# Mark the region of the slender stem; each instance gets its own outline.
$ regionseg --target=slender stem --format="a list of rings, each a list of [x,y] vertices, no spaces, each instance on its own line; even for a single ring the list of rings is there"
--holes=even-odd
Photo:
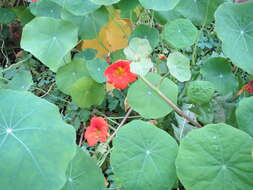
[[[112,140],[122,126],[123,126],[130,115],[132,111],[132,108],[130,108],[126,114],[123,119],[120,123],[117,128],[107,141],[105,144],[106,145],[108,145]],[[110,151],[107,151],[105,155],[104,155],[102,160],[98,163],[96,164],[100,167],[101,167],[106,159],[106,158],[110,153],[112,151],[108,150]]]
[[[130,115],[132,111],[132,108],[130,108],[123,119],[120,123],[117,128],[114,132],[110,137],[106,143],[109,144],[112,140],[113,138],[122,126],[123,126]]]
[[[168,104],[180,115],[191,123],[198,128],[199,128],[203,127],[196,121],[195,121],[184,113],[179,107],[175,104],[167,97],[156,87],[145,78],[146,77],[140,76],[141,79],[153,90]]]

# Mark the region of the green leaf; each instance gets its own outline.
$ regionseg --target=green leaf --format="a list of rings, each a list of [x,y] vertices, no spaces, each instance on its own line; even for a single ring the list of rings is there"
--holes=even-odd
[[[210,58],[206,61],[205,62],[200,71],[204,78],[205,79],[213,84],[213,86],[223,95],[227,95],[225,94],[231,93],[237,90],[238,84],[237,80],[236,80],[234,75],[232,72],[230,64],[227,59],[220,57],[212,57],[214,58]]]
[[[0,23],[3,24],[7,24],[11,22],[16,19],[16,15],[15,12],[10,9],[6,8],[0,8]]]
[[[119,2],[121,0],[89,0],[92,2],[99,5],[109,5],[114,4]]]
[[[187,81],[191,79],[190,61],[186,56],[185,56],[179,52],[175,52],[170,54],[169,55],[167,59],[167,65],[169,69],[169,71],[173,77],[174,77],[181,82],[183,82]]]
[[[224,0],[181,0],[178,4],[174,10],[178,12],[185,17],[190,19],[194,24],[201,25],[206,25],[211,23],[214,19],[214,13],[218,7],[218,6],[224,2]]]
[[[222,48],[224,52],[233,62],[236,65],[247,72],[253,74],[253,53],[252,55],[253,47],[253,23],[252,25],[253,19],[253,14],[249,14],[249,12],[252,12],[253,6],[253,2],[249,2],[245,3],[236,4],[232,3],[227,3],[220,6],[215,15],[216,25],[216,31],[219,37],[223,43]]]
[[[131,85],[131,87],[129,88],[127,97],[129,105],[137,112],[142,115],[142,117],[149,119],[152,118],[157,119],[155,118],[160,118],[165,116],[173,110],[158,94],[149,87],[140,79],[138,81]],[[175,103],[177,102],[178,89],[176,84],[171,81],[167,78],[166,77],[163,81],[162,79],[159,75],[151,73],[150,72],[147,76],[146,74],[146,79],[159,89],[162,93],[169,98]]]
[[[57,73],[56,74],[56,83],[58,88],[63,92],[68,95],[70,95],[70,92],[73,84],[77,81],[83,77],[88,76],[89,76],[88,69],[87,71],[86,66],[84,60],[77,58],[76,58],[71,62],[58,69]]]
[[[89,61],[87,60],[91,60],[95,58],[97,53],[98,52],[94,49],[86,48],[85,50],[80,52],[76,54],[75,53],[75,58],[79,58]]]
[[[150,44],[153,49],[157,46],[158,46],[159,42],[159,31],[156,29],[143,24],[139,24],[141,25],[138,25],[132,33],[130,37],[129,38],[130,41],[132,38],[139,38],[146,39],[148,40]]]
[[[88,108],[92,106],[93,105],[100,105],[103,101],[105,96],[105,92],[104,85],[102,84],[97,83],[93,80],[92,79],[87,77],[83,77],[77,81],[72,85],[70,94],[74,103],[80,107],[83,108]]]
[[[34,18],[34,15],[32,15],[29,8],[23,7],[14,7],[16,8],[12,8],[12,9],[15,13],[21,24],[23,26],[29,22]]]
[[[113,141],[113,150],[111,154],[111,163],[116,180],[121,183],[125,190],[131,190],[135,189],[142,190],[167,190],[172,188],[176,181],[176,175],[174,162],[177,154],[178,146],[174,139],[164,131],[149,123],[138,120],[135,120],[122,127],[117,134],[116,138]]]
[[[136,38],[132,38],[129,43],[129,45],[128,47],[124,49],[124,53],[126,56],[126,58],[132,62],[130,66],[130,68],[131,72],[132,72],[139,75],[144,75],[148,73],[153,66],[153,64],[150,58],[149,57],[152,52],[152,49],[147,39]]]
[[[9,85],[6,85],[7,88],[15,90],[28,90],[33,83],[32,76],[30,72],[31,71],[23,70],[19,70],[21,71],[17,71],[12,79],[8,84]]]
[[[54,190],[59,189],[65,184],[66,180],[65,174],[68,164],[74,156],[76,148],[75,141],[75,131],[72,126],[68,125],[61,120],[61,116],[56,106],[28,92],[21,91],[5,90],[0,89],[0,155],[0,171],[1,169],[0,180],[1,188],[8,190],[20,189],[21,190]],[[13,179],[15,175],[15,182]]]
[[[188,47],[194,44],[196,41],[198,37],[198,31],[196,27],[192,24],[190,20],[186,19],[176,19],[166,24],[162,33],[162,38],[169,44],[173,47],[179,49]]]
[[[193,81],[189,83],[187,87],[187,96],[190,100],[192,102],[197,104],[201,104],[208,103],[212,98],[214,94],[215,90],[212,83],[207,81]]]
[[[47,17],[60,18],[61,13],[62,9],[59,5],[55,3],[50,0],[39,0],[39,1],[31,3],[30,4],[29,6],[31,11],[33,15],[38,16]]]
[[[147,39],[143,39],[139,38],[135,37],[137,38],[132,38],[129,43],[129,46],[123,50],[127,58],[128,59],[132,61],[138,61],[139,59],[148,58],[152,52],[152,49],[150,45],[148,40]]]
[[[253,162],[251,154],[253,145],[253,139],[247,134],[226,124],[210,124],[201,129],[197,129],[190,132],[181,142],[178,155],[176,161],[177,174],[184,187],[188,190],[212,190],[217,189],[222,190],[226,189],[237,190],[235,189],[251,190],[253,186]]]
[[[82,189],[93,190],[104,190],[104,178],[102,173],[98,167],[97,168],[96,163],[88,154],[88,152],[86,152],[80,148],[78,147],[76,155],[70,163],[66,173],[67,177],[67,182],[63,188],[60,190],[78,190]]]
[[[56,0],[50,0],[50,1],[54,2],[59,5],[64,9],[77,16],[83,16],[93,12],[94,11],[100,7],[99,5],[95,4],[90,0]]]
[[[76,16],[67,11],[62,11],[62,16],[61,14],[62,19],[75,23],[79,28],[79,36],[83,39],[91,39],[96,38],[99,34],[99,32],[103,26],[104,27],[108,22],[108,13],[106,9],[105,8],[101,8],[97,10],[84,16]]]
[[[100,83],[104,83],[106,80],[104,73],[104,72],[109,65],[104,61],[101,60],[97,58],[94,59],[89,61],[87,61],[86,66],[90,75],[96,82]]]
[[[173,9],[174,10],[164,11],[155,11],[154,16],[156,21],[161,24],[163,25],[167,23],[168,22],[172,21],[176,19],[182,18],[182,15]]]
[[[148,9],[152,9],[158,11],[166,11],[171,10],[178,4],[179,0],[139,0],[139,1],[144,8]]]
[[[243,130],[252,136],[253,136],[253,124],[252,126],[253,118],[252,112],[253,110],[253,97],[247,97],[249,98],[244,98],[244,99],[240,101],[239,105],[236,110],[236,115],[237,121],[239,128]]]
[[[120,9],[120,17],[123,18],[127,18],[131,19],[132,22],[136,20],[134,19],[137,19],[137,14],[136,16],[135,8],[136,8],[141,5],[140,4],[138,0],[130,0],[132,1],[126,0],[119,0],[121,1],[116,4],[113,5],[117,8],[115,9]]]
[[[21,48],[32,53],[36,57],[43,63],[49,67],[53,71],[57,71],[58,68],[64,64],[63,59],[66,54],[77,44],[78,30],[74,25],[68,22],[51,18],[41,17],[33,19],[33,20],[24,26],[21,43]]]

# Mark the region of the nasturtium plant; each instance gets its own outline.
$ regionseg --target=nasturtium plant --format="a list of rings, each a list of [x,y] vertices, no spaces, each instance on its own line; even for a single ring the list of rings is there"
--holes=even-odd
[[[220,6],[215,15],[216,21],[216,30],[219,37],[223,41],[222,47],[224,52],[233,62],[233,63],[247,72],[253,74],[253,64],[252,66],[253,57],[252,53],[253,49],[253,24],[252,26],[253,18],[253,14],[248,14],[249,10],[251,12],[253,8],[253,2],[249,1],[251,2],[237,4],[229,3],[224,4]]]
[[[137,120],[129,123],[121,128],[113,142],[113,148],[111,156],[111,162],[115,176],[118,181],[123,187],[126,190],[134,190],[132,189],[144,190],[148,189],[153,190],[166,190],[172,188],[176,181],[176,172],[174,163],[176,158],[178,146],[175,140],[171,136],[155,126],[147,122]]]
[[[151,48],[149,41],[146,39],[142,39],[137,37],[131,39],[128,47],[124,49],[124,53],[127,59],[128,59],[132,62],[130,66],[131,67],[130,71],[134,73],[140,75],[146,75],[150,70],[153,67],[153,63],[151,59],[150,60],[150,55],[152,52],[152,46]]]
[[[252,176],[253,178],[253,162],[252,155],[253,139],[246,133],[234,128],[230,125],[222,124],[210,124],[201,129],[191,131],[181,142],[176,162],[177,174],[180,180],[188,190],[198,190],[229,189],[238,189],[238,187],[247,190],[252,189],[253,185]]]
[[[167,23],[164,27],[164,29],[162,35],[163,39],[170,45],[175,48],[179,49],[188,47],[192,45],[196,42],[198,35],[198,31],[196,27],[192,24],[190,20],[186,19],[177,19]]]
[[[103,85],[98,83],[89,77],[82,77],[73,84],[70,90],[70,94],[75,104],[82,108],[88,108],[93,105],[99,105],[103,102],[105,95],[105,90]]]
[[[59,0],[49,0],[53,2],[54,2],[62,7],[63,9],[68,11],[73,14],[77,16],[83,16],[93,12],[94,11],[100,7],[101,6],[94,3],[90,0],[74,0],[76,1],[68,0],[63,0],[65,1]]]
[[[103,28],[108,22],[108,14],[105,8],[101,8],[99,9],[98,9],[93,12],[83,16],[76,16],[67,11],[62,11],[61,16],[64,20],[75,23],[78,27],[79,25],[79,36],[83,39],[92,39],[97,37],[101,28]]]
[[[187,96],[190,100],[192,102],[197,104],[201,104],[208,103],[212,98],[214,94],[215,90],[212,83],[207,81],[192,81],[188,84],[187,89]]]
[[[152,9],[158,11],[167,11],[172,9],[176,6],[179,1],[180,0],[139,0],[142,6],[146,8],[147,9]]]
[[[64,21],[52,18],[43,17],[39,17],[34,19],[25,26],[23,31],[21,45],[22,48],[30,52],[43,63],[49,67],[52,71],[56,71],[60,66],[64,65],[64,58],[67,54],[77,43],[77,33],[78,31],[76,26],[71,23]],[[50,27],[47,26],[50,25]]]
[[[75,157],[71,161],[66,172],[67,181],[63,188],[60,190],[77,190],[81,189],[98,190],[104,190],[104,178],[101,171],[100,170],[96,165],[96,161],[92,159],[87,151],[85,151],[78,147],[77,150]]]
[[[243,190],[253,190],[253,129],[252,125],[253,87],[253,29],[253,0],[21,0],[0,1],[0,190],[110,190]]]
[[[103,83],[106,82],[106,79],[104,75],[105,70],[108,66],[108,64],[104,61],[101,60],[97,58],[95,58],[95,59],[87,61],[86,63],[86,67],[90,75],[95,81],[99,83]]]
[[[0,8],[0,23],[3,24],[7,24],[14,20],[16,17],[16,16],[15,12],[10,9],[8,9]]]
[[[76,150],[75,141],[75,135],[73,127],[63,122],[56,106],[46,101],[35,96],[29,92],[25,92],[0,89],[0,143],[0,160],[1,164],[0,167],[1,173],[0,184],[1,188],[8,190],[19,189],[29,189],[40,190],[51,190],[60,189],[66,181],[65,172],[69,162],[71,161],[74,156]],[[13,175],[15,175],[15,184],[13,181]]]
[[[77,58],[75,58],[69,63],[59,68],[56,74],[56,82],[57,86],[60,90],[66,94],[70,95],[71,89],[74,83],[83,77],[88,77],[89,75],[89,73],[86,67],[86,63],[83,59]]]
[[[175,10],[185,17],[190,19],[191,21],[197,25],[201,25],[199,26],[210,24],[214,19],[214,14],[219,5],[223,3],[225,1],[223,0],[186,0],[188,1],[181,0],[176,7]]]
[[[37,16],[44,17],[42,16],[56,18],[60,18],[61,16],[62,7],[55,3],[50,0],[41,0],[34,3],[30,4],[30,9],[32,14]]]
[[[237,108],[236,112],[238,127],[246,132],[252,136],[253,136],[253,128],[252,124],[253,118],[252,111],[253,107],[253,97],[247,97],[249,98],[244,98],[244,99],[240,101],[239,106]]]
[[[222,57],[214,57],[206,60],[204,64],[201,68],[200,72],[203,76],[204,79],[212,83],[216,90],[223,95],[229,94],[237,89],[238,83],[232,71],[231,65],[227,59]]]
[[[189,81],[191,78],[190,62],[189,58],[188,58],[179,52],[174,52],[170,54],[167,59],[167,64],[169,71],[173,77],[174,77],[181,82]]]
[[[141,79],[138,80],[138,81],[131,85],[128,92],[127,97],[128,102],[131,107],[143,117],[148,119],[152,118],[154,119],[163,117],[170,113],[172,109],[165,101],[165,100],[160,97],[157,92],[153,90]],[[177,85],[170,80],[166,78],[164,79],[159,76],[159,75],[150,73],[144,77],[155,86],[175,103],[177,103],[177,99],[178,91]]]
[[[17,71],[13,77],[5,87],[6,88],[12,89],[15,90],[23,90],[25,91],[29,89],[33,83],[32,79],[32,75],[31,75],[30,71],[24,70],[21,70]]]
[[[89,0],[92,2],[99,5],[110,5],[118,2],[121,0]]]
[[[159,31],[156,29],[146,25],[143,24],[139,25],[138,25],[132,33],[130,37],[129,38],[130,42],[132,38],[138,38],[147,39],[149,41],[150,45],[153,49],[159,44]]]

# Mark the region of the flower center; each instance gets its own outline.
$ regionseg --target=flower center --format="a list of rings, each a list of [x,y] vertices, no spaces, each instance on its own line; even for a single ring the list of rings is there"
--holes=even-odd
[[[116,68],[114,72],[116,74],[114,75],[121,76],[122,76],[126,73],[124,68],[123,67],[120,67]]]
[[[100,130],[96,129],[95,132],[95,136],[96,138],[100,138],[101,133]]]

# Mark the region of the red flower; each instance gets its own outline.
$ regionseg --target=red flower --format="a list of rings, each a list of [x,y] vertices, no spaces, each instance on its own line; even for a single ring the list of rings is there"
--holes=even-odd
[[[162,60],[166,60],[166,56],[162,54],[160,56],[159,54],[159,59]]]
[[[32,0],[32,2],[37,2],[39,0]]]
[[[251,81],[247,84],[243,86],[243,90],[249,92],[247,93],[253,94],[253,80]]]
[[[90,124],[87,128],[84,134],[84,137],[87,141],[89,146],[93,146],[97,144],[98,140],[100,142],[106,142],[106,139],[108,135],[108,123],[101,117],[93,117],[90,122]]]
[[[112,84],[115,88],[122,89],[127,88],[129,83],[133,82],[136,80],[137,76],[136,74],[130,72],[130,64],[132,63],[126,60],[119,60],[112,64],[106,69],[104,74],[107,79],[108,83]]]

